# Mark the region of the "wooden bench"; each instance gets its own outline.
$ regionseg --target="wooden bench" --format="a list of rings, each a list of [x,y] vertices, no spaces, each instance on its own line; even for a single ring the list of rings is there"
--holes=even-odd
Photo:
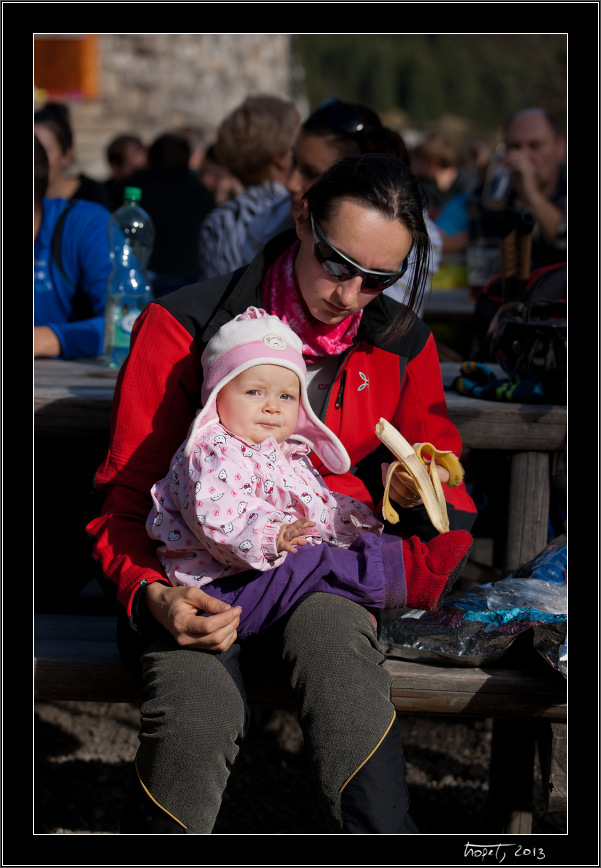
[[[541,668],[505,668],[501,665],[473,668],[434,665],[388,658],[384,664],[392,677],[392,698],[398,714],[493,718],[493,728],[490,765],[490,804],[496,832],[527,833],[531,832],[535,754],[538,747],[548,811],[564,811],[566,803],[565,764],[566,682],[559,673]],[[35,658],[34,699],[46,702],[60,700],[139,703],[139,684],[121,661],[116,644],[116,617],[104,615],[39,615],[35,616]],[[255,707],[292,708],[290,695],[267,680],[258,680],[249,686],[249,703]]]

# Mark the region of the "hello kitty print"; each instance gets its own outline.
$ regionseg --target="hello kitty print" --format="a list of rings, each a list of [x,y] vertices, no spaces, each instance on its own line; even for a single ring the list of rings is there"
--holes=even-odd
[[[151,493],[153,504],[146,526],[149,535],[161,543],[157,553],[173,585],[203,586],[216,579],[251,569],[265,571],[277,566],[293,554],[277,552],[277,539],[282,523],[291,523],[300,518],[308,518],[317,524],[307,532],[308,543],[348,547],[358,535],[365,532],[382,533],[383,526],[364,504],[346,495],[332,492],[310,464],[307,444],[289,440],[279,444],[272,437],[258,445],[249,445],[217,423],[198,434],[188,458],[181,449],[175,456],[167,476],[152,487]]]

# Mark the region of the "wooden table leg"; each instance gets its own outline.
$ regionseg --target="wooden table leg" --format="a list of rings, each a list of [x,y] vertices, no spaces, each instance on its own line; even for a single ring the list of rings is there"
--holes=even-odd
[[[567,725],[560,723],[541,722],[537,735],[540,762],[542,776],[543,790],[548,812],[567,811],[567,768]]]
[[[536,730],[534,721],[503,719],[494,719],[491,749],[489,790],[489,801],[491,832],[513,834],[529,834],[532,829],[532,807]]]
[[[529,562],[543,550],[548,541],[548,524],[550,504],[550,487],[549,454],[544,452],[520,452],[513,455],[511,462],[511,476],[508,512],[507,543],[505,559],[505,572],[508,573]]]

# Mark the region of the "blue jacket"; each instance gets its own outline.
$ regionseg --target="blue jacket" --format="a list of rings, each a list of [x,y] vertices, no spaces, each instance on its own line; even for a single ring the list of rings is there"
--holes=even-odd
[[[107,228],[110,213],[105,207],[90,201],[76,200],[65,219],[61,245],[62,273],[52,254],[52,238],[59,216],[69,204],[66,200],[44,198],[42,223],[34,244],[34,325],[48,325],[58,335],[62,348],[62,358],[69,359],[103,354],[105,293],[111,266]]]

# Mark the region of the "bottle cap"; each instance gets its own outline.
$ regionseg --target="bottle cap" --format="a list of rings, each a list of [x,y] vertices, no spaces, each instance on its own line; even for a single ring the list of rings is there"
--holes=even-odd
[[[124,198],[137,201],[141,200],[142,192],[140,188],[134,187],[126,187],[124,191]]]

